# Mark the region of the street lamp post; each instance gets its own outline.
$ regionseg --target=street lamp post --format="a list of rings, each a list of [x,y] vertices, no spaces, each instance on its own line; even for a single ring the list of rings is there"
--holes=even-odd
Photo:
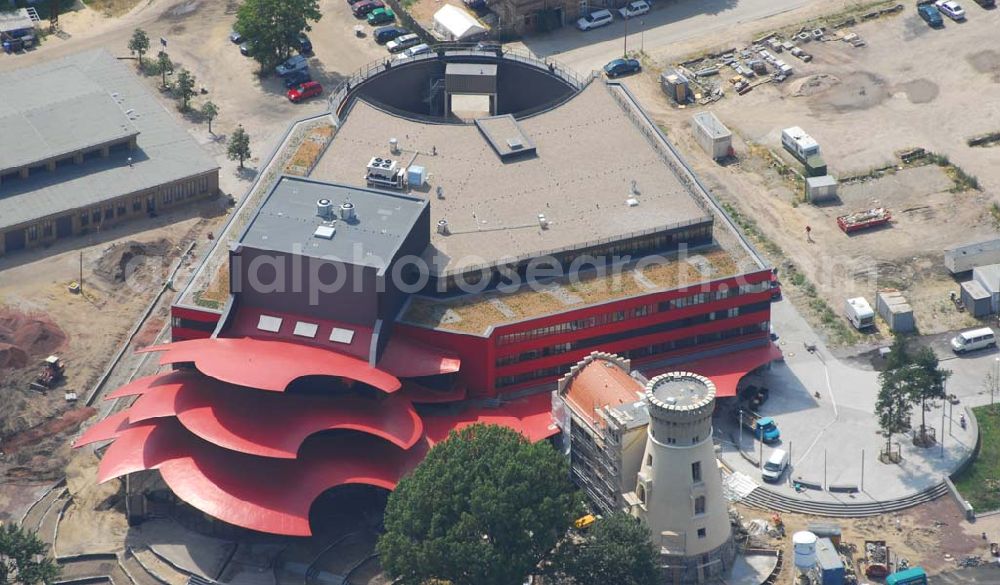
[[[640,53],[644,53],[644,23],[641,19],[640,22]]]
[[[1000,376],[1000,357],[996,357],[994,363],[994,369],[992,381],[990,391],[991,389],[991,407],[994,403],[995,399],[995,395],[998,388],[998,383],[1000,383],[998,379]]]
[[[623,58],[627,58],[627,49],[628,29],[629,17],[627,14],[624,19],[625,21],[624,48]]]

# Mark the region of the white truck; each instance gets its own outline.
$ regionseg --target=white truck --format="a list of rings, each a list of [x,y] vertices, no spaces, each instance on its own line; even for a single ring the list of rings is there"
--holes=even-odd
[[[858,331],[863,330],[874,326],[874,321],[875,313],[865,298],[861,297],[847,299],[845,305],[845,316]]]

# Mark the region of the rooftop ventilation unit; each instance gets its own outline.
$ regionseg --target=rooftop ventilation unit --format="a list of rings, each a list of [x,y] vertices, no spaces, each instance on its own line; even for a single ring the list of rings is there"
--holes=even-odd
[[[541,229],[544,230],[548,229],[549,223],[545,215],[540,213],[539,215],[538,213],[538,221]]]
[[[334,218],[333,203],[328,199],[319,199],[317,202],[317,215],[325,220],[333,220]]]
[[[441,235],[449,235],[449,230],[448,223],[446,219],[440,219],[437,223],[437,233]]]
[[[389,144],[390,152],[394,154],[399,154],[398,140],[395,138],[389,138]]]
[[[328,240],[332,240],[336,232],[336,228],[331,225],[324,225],[317,226],[314,232],[314,237],[320,238]]]
[[[377,157],[372,157],[367,166],[366,181],[369,186],[378,186],[400,189],[404,187],[405,169],[400,168],[398,161],[387,158]]]
[[[517,137],[507,138],[507,144],[511,150],[518,150],[522,149],[524,145],[522,140]]]
[[[355,205],[349,201],[346,201],[340,205],[340,217],[342,221],[348,222],[352,222],[356,220]]]

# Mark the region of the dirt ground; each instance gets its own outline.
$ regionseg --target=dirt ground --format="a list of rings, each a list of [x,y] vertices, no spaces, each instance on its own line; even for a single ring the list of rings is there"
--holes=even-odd
[[[807,277],[830,307],[839,314],[846,297],[864,295],[874,305],[876,289],[899,288],[909,298],[921,333],[934,333],[971,326],[975,321],[954,309],[948,295],[960,287],[941,265],[945,246],[997,236],[997,225],[990,212],[1000,180],[995,149],[967,147],[966,138],[1000,129],[1000,52],[990,49],[1000,22],[1000,13],[971,5],[967,24],[947,22],[944,30],[930,30],[909,6],[900,14],[849,28],[868,43],[860,49],[839,41],[805,43],[804,48],[815,58],[807,64],[785,52],[779,56],[795,68],[794,76],[782,84],[765,84],[740,97],[729,87],[726,98],[706,107],[678,108],[667,103],[658,86],[657,71],[689,54],[679,52],[647,68],[650,72],[627,81],[714,192],[753,220],[785,256],[770,258],[778,267],[790,263]],[[941,166],[910,168],[840,188],[840,201],[821,207],[804,203],[794,184],[778,175],[765,149],[770,149],[796,167],[780,146],[781,128],[800,125],[818,141],[831,174],[838,177],[858,175],[885,165],[900,164],[895,153],[918,146],[942,155],[978,179],[983,191],[950,192],[954,184]],[[738,161],[722,166],[710,161],[690,135],[690,115],[703,109],[712,110],[733,132]],[[880,205],[893,211],[892,227],[847,236],[836,227],[836,216]],[[714,42],[712,46],[745,47],[754,35]],[[879,332],[863,340],[878,343],[889,334],[883,322]],[[806,242],[805,226],[810,226],[812,242]]]
[[[4,409],[0,410],[0,448],[6,453],[0,461],[0,472],[9,480],[22,482],[59,477],[70,453],[67,440],[96,410],[67,403],[63,394],[73,392],[84,399],[140,315],[161,286],[175,260],[192,240],[204,240],[204,234],[220,221],[218,201],[210,201],[154,219],[121,226],[90,239],[69,240],[47,249],[22,253],[0,259],[0,312],[11,318],[0,317],[0,330],[11,330],[10,324],[20,324],[7,339],[20,339],[26,349],[24,367],[0,370],[0,391],[5,396]],[[57,352],[65,365],[65,381],[45,393],[31,390],[27,387],[37,374],[42,358]],[[70,294],[66,285],[79,279],[81,257],[83,265],[83,294]]]
[[[793,573],[791,535],[800,530],[807,530],[809,523],[834,524],[840,527],[842,534],[842,544],[855,544],[857,552],[847,554],[847,560],[859,574],[863,573],[864,564],[858,562],[864,555],[864,540],[885,540],[893,559],[906,559],[912,565],[918,564],[933,573],[955,569],[958,561],[968,555],[982,555],[984,559],[989,557],[989,540],[982,540],[981,532],[986,531],[989,539],[1000,540],[999,522],[988,526],[981,522],[971,524],[965,521],[955,502],[949,497],[942,497],[932,502],[898,513],[869,518],[849,519],[834,519],[795,514],[780,514],[785,527],[785,536],[781,538],[764,538],[768,546],[781,549],[786,559],[777,583],[792,583]],[[753,519],[771,520],[772,514],[738,505],[736,507],[742,516],[744,524]]]

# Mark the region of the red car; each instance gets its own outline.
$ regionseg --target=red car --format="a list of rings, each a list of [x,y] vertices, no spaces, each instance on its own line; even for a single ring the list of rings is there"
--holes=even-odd
[[[308,81],[292,88],[288,90],[287,95],[288,99],[293,103],[297,103],[308,98],[320,95],[323,91],[320,83],[315,81]]]
[[[356,18],[366,17],[368,13],[378,8],[382,8],[386,5],[379,0],[365,0],[352,5],[352,12]]]

